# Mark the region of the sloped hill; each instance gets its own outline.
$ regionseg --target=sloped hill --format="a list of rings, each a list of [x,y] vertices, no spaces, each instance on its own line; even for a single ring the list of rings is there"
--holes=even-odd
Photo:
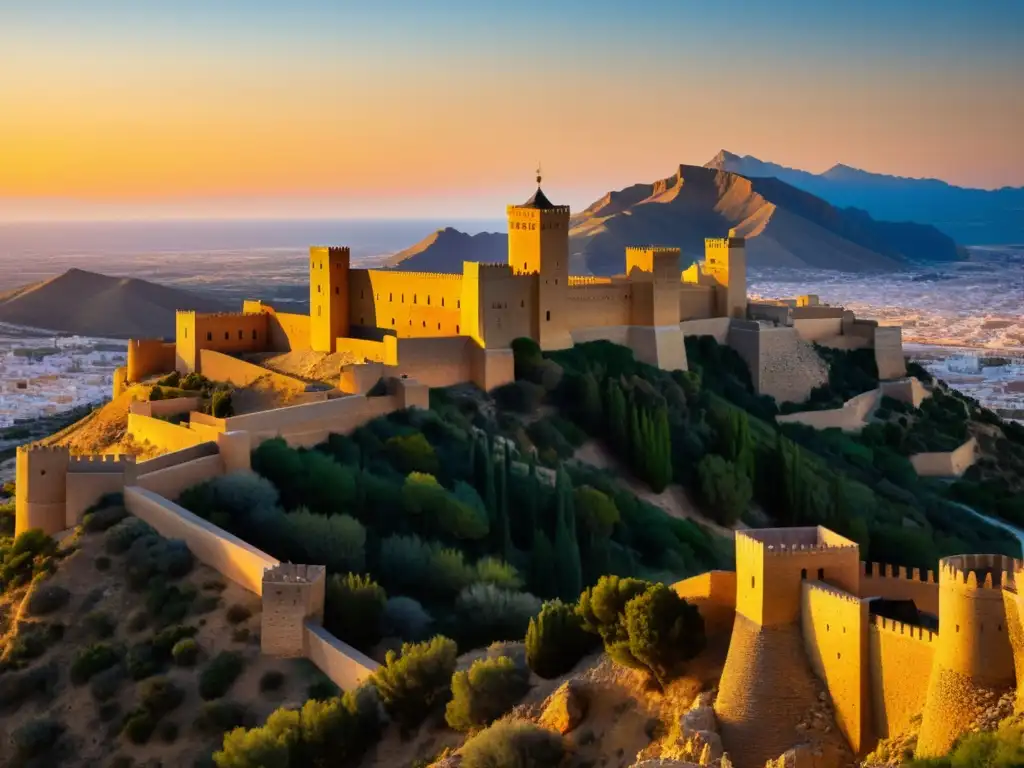
[[[174,337],[175,310],[219,311],[227,308],[221,300],[133,278],[114,277],[77,269],[72,269],[56,277],[18,288],[0,296],[0,321],[14,324],[91,336],[123,338],[132,337]]]
[[[748,239],[747,252],[750,266],[811,267],[847,271],[894,270],[913,260],[954,260],[965,255],[954,241],[929,225],[877,221],[858,209],[841,210],[807,192],[773,178],[752,178],[722,170],[681,164],[673,177],[609,192],[572,218],[570,236],[570,267],[573,273],[616,274],[624,269],[624,248],[645,242],[682,248],[682,267],[703,256],[705,237],[724,237],[732,230]],[[470,236],[449,228],[438,232],[393,257],[389,264],[400,268],[450,272],[461,271],[462,260],[505,261],[507,252],[507,235],[494,232]]]
[[[1024,187],[1007,187],[991,190],[959,187],[937,179],[909,178],[869,172],[839,163],[821,174],[813,173],[722,150],[704,166],[712,169],[732,172],[748,177],[772,177],[818,196],[837,206],[862,209],[875,218],[893,221],[911,221],[929,224],[962,244],[1007,244],[1024,242]]]
[[[411,270],[431,272],[448,272],[461,271],[462,261],[477,261],[481,262],[504,261],[507,254],[507,236],[501,233],[490,233],[486,232],[470,235],[450,227],[436,231],[418,243],[391,256],[387,262],[387,266]]]

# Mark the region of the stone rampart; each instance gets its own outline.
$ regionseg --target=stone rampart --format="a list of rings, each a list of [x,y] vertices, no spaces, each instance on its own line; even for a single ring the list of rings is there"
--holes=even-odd
[[[204,441],[204,437],[195,431],[189,428],[151,417],[135,413],[129,413],[128,418],[127,433],[136,443],[153,445],[165,452],[172,452],[197,445]]]
[[[168,373],[175,369],[175,362],[176,346],[174,342],[166,342],[161,339],[130,339],[128,343],[126,372],[127,382],[139,382],[150,376]]]
[[[902,330],[900,326],[877,326],[874,330],[874,336],[873,340],[877,367],[880,380],[900,379],[906,376],[906,361],[903,353],[902,342]]]
[[[218,451],[216,441],[206,441],[196,445],[165,454],[136,464],[135,474],[136,478],[157,471],[180,465],[195,459],[217,455]]]
[[[865,426],[867,418],[874,412],[880,400],[880,390],[876,389],[856,396],[845,402],[842,407],[834,409],[781,414],[776,417],[777,423],[798,423],[821,430],[835,428],[850,432],[858,432]]]
[[[137,486],[128,486],[124,493],[126,507],[128,511],[154,528],[161,536],[183,540],[197,559],[251,592],[262,594],[263,572],[278,565],[279,561],[272,557],[154,492]]]
[[[225,468],[222,458],[219,454],[192,459],[185,462],[146,473],[136,479],[137,486],[168,499],[177,499],[184,490],[202,482],[224,474]]]
[[[958,448],[950,452],[933,452],[910,455],[910,461],[918,475],[922,477],[959,477],[971,466],[975,463],[978,457],[978,445],[976,439],[972,437]]]
[[[732,571],[711,571],[680,581],[670,585],[676,594],[696,606],[704,620],[706,633],[710,636],[726,634],[731,632],[735,615],[736,599],[736,573]]]
[[[211,349],[201,349],[199,353],[199,371],[205,376],[213,381],[230,383],[240,387],[252,385],[258,381],[270,385],[283,392],[294,394],[305,392],[307,384],[299,379],[254,364]]]
[[[429,387],[444,387],[473,380],[471,346],[477,346],[473,340],[464,336],[431,338],[399,338],[397,346],[397,364],[392,375],[404,375],[414,378]]]
[[[126,479],[124,469],[118,469],[110,472],[68,472],[66,479],[66,498],[65,517],[62,528],[71,528],[79,524],[87,509],[98,502],[104,495],[121,492],[125,486]]]
[[[306,657],[305,626],[307,620],[318,625],[322,623],[325,597],[326,569],[322,565],[288,564],[279,565],[265,571],[263,575],[261,626],[261,650],[264,654],[281,657]]]
[[[684,337],[712,336],[720,344],[728,344],[730,328],[732,321],[728,318],[717,318],[685,319],[680,322],[680,328],[683,333]]]
[[[817,342],[821,340],[832,338],[840,334],[842,329],[842,323],[841,316],[829,317],[796,317],[796,313],[802,310],[794,309],[794,317],[791,324],[803,340],[811,342]],[[820,309],[818,308],[810,307],[806,309]]]
[[[381,666],[356,649],[343,642],[315,623],[307,621],[304,626],[306,656],[342,690],[354,689],[364,682]]]
[[[861,562],[860,594],[862,598],[879,597],[892,600],[912,600],[917,609],[937,617],[939,609],[939,589],[933,571],[923,572],[916,568],[908,569],[901,566]]]
[[[924,387],[919,380],[914,377],[907,377],[899,380],[881,382],[880,388],[883,395],[911,405],[916,409],[932,394],[930,390]]]
[[[310,319],[309,315],[276,312],[275,308],[258,300],[246,300],[243,304],[243,314],[255,314],[262,313],[267,315],[267,346],[270,350],[282,352],[297,350],[307,350],[311,348],[310,335]]]
[[[396,365],[398,360],[397,339],[394,335],[386,335],[379,341],[350,338],[336,338],[336,352],[341,353],[348,353],[360,361],[381,363],[390,366]]]
[[[861,754],[872,742],[869,690],[867,626],[869,622],[867,603],[849,594],[820,582],[806,580],[802,585],[801,623],[805,647],[813,670],[825,684],[833,703],[836,723],[855,753]]]
[[[179,397],[162,400],[140,401],[133,401],[129,406],[129,413],[152,417],[167,416],[190,412],[199,408],[201,401],[200,397]]]
[[[868,627],[868,654],[873,725],[876,738],[891,738],[907,732],[910,728],[912,719],[920,714],[924,708],[927,688],[923,681],[927,680],[931,672],[938,636],[930,630],[874,615]]]

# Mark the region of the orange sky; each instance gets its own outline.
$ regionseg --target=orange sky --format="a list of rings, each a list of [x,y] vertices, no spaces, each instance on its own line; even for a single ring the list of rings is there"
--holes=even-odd
[[[487,38],[486,14],[474,18],[466,5],[444,16],[393,25],[386,16],[291,15],[254,3],[248,18],[236,3],[232,13],[203,10],[202,4],[182,3],[181,17],[156,18],[143,11],[77,19],[24,12],[0,32],[0,219],[155,214],[262,215],[502,215],[498,204],[529,192],[535,163],[542,160],[549,186],[576,208],[610,189],[667,175],[678,162],[702,164],[721,148],[819,172],[837,161],[879,172],[943,178],[956,184],[989,187],[1024,183],[1024,55],[996,39],[976,62],[953,49],[941,56],[942,37],[876,50],[831,48],[820,38],[801,51],[782,44],[792,29],[779,30],[779,46],[765,45],[753,29],[728,31],[727,19],[705,19],[710,35],[666,37],[655,18],[642,29],[584,25],[569,17],[533,34],[527,22]]]

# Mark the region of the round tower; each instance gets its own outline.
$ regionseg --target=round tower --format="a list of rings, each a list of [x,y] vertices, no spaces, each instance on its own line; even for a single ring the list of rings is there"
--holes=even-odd
[[[16,466],[16,510],[15,535],[34,528],[38,528],[50,536],[66,528],[66,483],[70,451],[65,447],[46,447],[27,445],[17,447]]]
[[[953,743],[972,723],[979,713],[977,709],[982,696],[1003,694],[1015,685],[1014,661],[1003,595],[1003,586],[1012,586],[1016,565],[1013,559],[998,555],[961,555],[942,559],[939,571],[939,633],[917,748],[917,757],[932,757],[946,754]]]

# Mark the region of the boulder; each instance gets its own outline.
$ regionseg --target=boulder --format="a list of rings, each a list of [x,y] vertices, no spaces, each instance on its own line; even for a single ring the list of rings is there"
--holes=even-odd
[[[721,738],[716,731],[694,731],[688,738],[691,748],[691,754],[699,755],[699,763],[703,766],[711,765],[715,761],[720,759],[723,754],[723,748]]]
[[[680,720],[680,732],[683,739],[687,739],[694,733],[701,731],[717,732],[717,724],[714,712],[710,705],[698,704],[685,713]]]
[[[586,715],[587,701],[585,694],[580,686],[572,681],[566,681],[550,696],[538,723],[543,727],[556,731],[564,735],[576,728]]]

